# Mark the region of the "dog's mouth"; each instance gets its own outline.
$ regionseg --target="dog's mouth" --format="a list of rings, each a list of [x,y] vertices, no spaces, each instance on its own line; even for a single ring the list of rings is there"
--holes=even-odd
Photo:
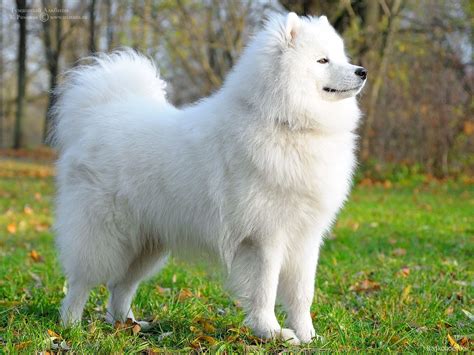
[[[323,87],[323,90],[330,93],[344,93],[346,92],[355,91],[357,90],[361,87],[357,87],[348,89],[338,89],[326,87]]]

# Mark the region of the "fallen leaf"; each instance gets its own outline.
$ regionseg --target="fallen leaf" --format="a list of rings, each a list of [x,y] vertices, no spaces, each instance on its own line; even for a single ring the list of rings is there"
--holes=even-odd
[[[454,308],[452,307],[448,307],[445,311],[445,313],[444,311],[445,315],[449,315],[453,314],[454,310]]]
[[[469,345],[470,341],[469,338],[468,338],[464,336],[463,338],[458,341],[458,344],[464,347],[470,346]]]
[[[400,299],[400,303],[402,303],[407,300],[411,291],[412,287],[410,284],[403,289]]]
[[[215,328],[211,321],[209,319],[201,318],[197,318],[194,322],[200,325],[202,329],[205,333],[214,333],[216,329]]]
[[[392,255],[397,256],[405,256],[407,252],[406,253],[406,249],[401,248],[397,248],[392,251]]]
[[[449,333],[447,336],[447,337],[450,344],[456,351],[462,351],[463,349],[455,340]]]
[[[49,225],[44,223],[39,223],[35,225],[35,231],[38,232],[43,232],[48,230],[49,229]]]
[[[189,329],[190,329],[190,331],[196,334],[200,334],[201,332],[202,331],[198,328],[192,325],[191,325]]]
[[[135,323],[132,327],[132,333],[133,335],[137,335],[141,330],[141,326],[137,323]]]
[[[16,224],[15,223],[11,223],[7,225],[7,231],[11,234],[15,234],[17,230]]]
[[[17,350],[21,350],[28,346],[32,341],[24,341],[26,342],[21,342],[15,345],[15,347]]]
[[[29,205],[25,205],[24,209],[24,213],[28,215],[29,215],[33,214],[33,210]]]
[[[42,197],[42,195],[38,192],[37,191],[34,195],[35,200],[37,201],[41,201]]]
[[[203,347],[203,343],[204,345],[205,346],[212,346],[216,344],[217,344],[217,340],[210,336],[204,335],[200,335],[192,341],[190,345],[195,349],[198,349]]]
[[[35,262],[41,262],[43,261],[43,257],[35,250],[33,249],[29,254],[30,258]]]
[[[368,279],[364,279],[366,280],[360,281],[350,287],[349,290],[357,292],[369,292],[376,291],[380,289],[380,284],[376,282],[372,281]]]
[[[128,319],[124,322],[118,321],[120,320],[115,321],[114,325],[114,329],[118,331],[129,331],[131,336],[132,335],[136,335],[140,332],[141,328],[141,326],[131,318],[126,318]]]
[[[188,289],[186,288],[181,290],[178,295],[178,300],[181,301],[182,301],[189,298],[193,297],[193,293]]]
[[[365,177],[367,178],[362,179],[360,183],[361,186],[371,186],[373,185],[373,181],[369,178]]]
[[[404,267],[397,273],[402,277],[408,277],[410,273],[410,269],[408,267]]]

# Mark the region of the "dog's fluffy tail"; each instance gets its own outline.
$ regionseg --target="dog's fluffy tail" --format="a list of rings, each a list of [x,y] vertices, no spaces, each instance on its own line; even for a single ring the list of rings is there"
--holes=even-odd
[[[120,50],[109,55],[101,54],[88,59],[92,60],[93,64],[80,66],[66,73],[65,80],[55,91],[56,101],[50,112],[53,124],[50,131],[50,141],[61,150],[75,143],[86,129],[95,123],[90,120],[96,119],[96,115],[90,113],[91,109],[107,103],[120,102],[130,97],[148,97],[160,103],[166,104],[165,82],[160,79],[158,71],[152,61],[132,50]]]

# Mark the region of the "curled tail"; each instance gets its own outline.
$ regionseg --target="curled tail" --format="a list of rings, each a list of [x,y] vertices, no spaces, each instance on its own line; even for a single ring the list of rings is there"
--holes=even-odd
[[[94,62],[90,65],[79,66],[67,72],[64,83],[60,84],[55,91],[56,101],[51,111],[54,123],[51,131],[50,138],[54,145],[63,150],[78,140],[86,129],[95,123],[92,121],[98,117],[90,113],[92,109],[100,105],[115,102],[120,102],[132,96],[147,97],[155,100],[160,103],[167,104],[165,91],[166,83],[160,79],[158,71],[151,60],[131,50],[120,50],[108,55],[104,54],[89,58]]]

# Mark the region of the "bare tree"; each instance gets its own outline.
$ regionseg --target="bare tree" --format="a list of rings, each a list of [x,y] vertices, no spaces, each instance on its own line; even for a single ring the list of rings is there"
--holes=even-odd
[[[50,19],[46,21],[42,21],[43,27],[43,39],[48,70],[49,72],[49,93],[48,102],[43,131],[43,142],[46,142],[50,126],[50,117],[49,113],[51,108],[54,104],[55,96],[53,92],[57,84],[57,79],[59,71],[59,60],[62,49],[62,44],[64,39],[63,34],[63,23],[62,16],[57,16],[54,20]],[[54,7],[61,9],[64,7],[64,0],[58,0]],[[43,8],[47,8],[51,7],[51,1],[46,0],[42,0],[42,4]],[[52,27],[52,22],[54,23]]]
[[[106,41],[107,49],[108,51],[112,50],[113,46],[114,34],[114,23],[113,18],[112,5],[111,0],[105,0],[106,22]]]
[[[27,53],[26,49],[27,35],[27,12],[26,14],[27,7],[26,0],[16,0],[17,10],[17,15],[19,26],[18,58],[18,68],[17,79],[18,84],[17,95],[17,105],[14,134],[14,141],[13,145],[14,149],[19,149],[22,144],[22,124],[24,105],[26,90],[26,61]]]
[[[92,0],[90,1],[89,10],[89,52],[92,53],[96,52],[96,40],[95,35],[96,9],[96,0]]]
[[[373,78],[370,92],[366,118],[364,122],[361,145],[361,159],[366,160],[370,157],[371,139],[376,112],[381,86],[386,73],[389,58],[393,48],[395,34],[399,26],[399,16],[402,4],[402,0],[393,0],[391,8],[384,8],[386,12],[387,24],[382,39],[382,44],[379,50],[379,62]],[[369,11],[368,16],[370,20],[367,32],[374,37],[373,33],[377,26],[376,21],[377,11],[370,6],[368,6]]]

